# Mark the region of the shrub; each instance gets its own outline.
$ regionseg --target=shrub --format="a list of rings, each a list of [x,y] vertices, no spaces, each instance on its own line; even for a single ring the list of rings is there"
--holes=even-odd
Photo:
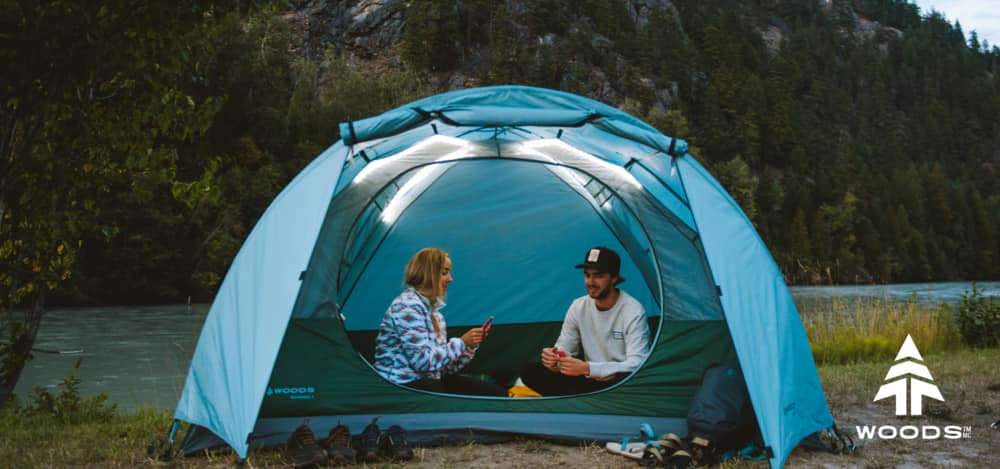
[[[30,401],[21,411],[27,416],[51,417],[65,424],[74,425],[86,422],[98,422],[103,423],[111,421],[117,415],[117,404],[106,405],[107,395],[103,393],[89,398],[81,398],[79,391],[80,380],[75,375],[71,375],[62,382],[62,389],[59,394],[54,395],[44,388],[39,386],[35,387]]]
[[[974,347],[990,347],[1000,343],[1000,301],[997,301],[997,297],[986,297],[982,295],[982,291],[973,284],[971,291],[967,290],[963,293],[961,302],[955,314],[955,320],[963,341],[968,345]]]

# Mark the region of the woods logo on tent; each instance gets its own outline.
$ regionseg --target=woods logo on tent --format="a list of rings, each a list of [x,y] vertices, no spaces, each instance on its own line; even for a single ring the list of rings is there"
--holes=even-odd
[[[271,397],[275,395],[283,396],[287,396],[291,399],[313,399],[316,391],[314,387],[310,386],[301,386],[299,387],[268,387],[265,393],[266,397]]]

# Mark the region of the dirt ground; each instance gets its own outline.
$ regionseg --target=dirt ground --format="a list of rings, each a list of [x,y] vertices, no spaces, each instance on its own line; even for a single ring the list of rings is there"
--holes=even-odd
[[[1000,430],[989,428],[995,417],[960,413],[943,417],[930,417],[898,421],[891,404],[863,406],[837,417],[838,428],[850,434],[859,445],[855,454],[835,454],[796,448],[788,458],[785,468],[907,468],[1000,468]],[[576,446],[557,444],[535,439],[519,439],[506,443],[486,445],[473,443],[455,446],[416,449],[414,460],[404,463],[359,464],[351,467],[380,468],[603,468],[641,468],[639,462],[608,452],[599,444]],[[855,425],[876,425],[880,424],[901,426],[910,425],[918,427],[935,425],[940,427],[958,425],[965,431],[971,430],[971,437],[951,440],[942,438],[926,441],[920,439],[858,440]],[[722,469],[767,468],[766,462],[736,461],[720,464]],[[262,466],[282,466],[281,462],[273,461]]]
[[[835,414],[840,429],[850,435],[859,446],[854,454],[835,454],[796,448],[785,463],[786,468],[906,468],[1000,468],[1000,430],[989,428],[996,417],[969,411],[943,416],[900,420],[894,415],[892,405],[863,405],[847,413]],[[462,445],[428,448],[416,448],[414,460],[404,463],[357,464],[349,467],[370,468],[592,468],[641,468],[638,462],[609,452],[598,444],[573,446],[526,438],[521,438],[505,443],[488,445],[472,443]],[[925,441],[921,439],[865,440],[857,438],[856,425],[884,425],[898,426],[959,426],[970,435],[959,439],[939,439]],[[245,467],[292,467],[281,451],[253,455]],[[207,460],[196,457],[181,463],[182,467],[233,467],[231,458]],[[767,468],[767,463],[735,460],[718,465],[722,469]]]
[[[831,410],[841,431],[854,439],[858,447],[854,454],[835,454],[796,448],[786,461],[786,468],[1000,468],[1000,430],[989,426],[1000,417],[994,409],[1000,409],[1000,387],[984,392],[966,392],[945,404],[935,403],[925,404],[925,415],[918,417],[896,417],[892,402],[869,402],[865,398],[847,404],[842,400],[831,400]],[[639,462],[609,452],[600,444],[574,446],[527,438],[518,438],[509,442],[489,445],[473,443],[463,445],[415,449],[415,460],[404,463],[359,464],[351,467],[409,468],[640,468]],[[858,437],[857,427],[866,425],[922,428],[954,426],[961,428],[962,438],[912,439],[863,439]],[[248,467],[291,467],[279,452],[260,459],[250,458]],[[722,469],[767,468],[766,462],[737,461],[720,464]]]
[[[1000,430],[990,428],[993,417],[974,413],[900,421],[894,414],[892,405],[878,405],[872,404],[837,417],[838,428],[850,434],[859,445],[855,454],[834,454],[797,448],[790,456],[785,467],[794,468],[1000,468]],[[640,468],[636,461],[612,454],[596,444],[578,447],[554,444],[536,440],[521,440],[508,443],[492,445],[470,445],[436,448],[418,449],[414,460],[404,467],[439,468]],[[858,440],[855,426],[879,424],[924,426],[929,425],[970,427],[971,437],[953,440],[941,438],[925,441],[920,439]],[[726,468],[765,468],[767,463],[746,461],[722,464]]]
[[[785,468],[1000,468],[1000,429],[990,428],[1000,415],[1000,348],[929,356],[927,362],[946,401],[924,399],[922,416],[896,417],[893,398],[875,402],[871,401],[885,379],[887,363],[877,363],[823,367],[820,373],[829,408],[840,431],[853,438],[858,447],[854,454],[834,454],[797,448],[789,455]],[[478,468],[640,468],[639,462],[606,451],[603,444],[574,446],[557,444],[531,438],[520,438],[506,443],[490,445],[478,444],[416,449],[415,459],[407,463],[386,463],[353,467]],[[907,428],[903,433],[910,436],[926,427],[929,435],[933,436],[935,428],[958,427],[961,438],[859,438],[858,427],[865,426]],[[248,462],[251,467],[287,467],[288,461],[274,453]],[[769,467],[766,462],[730,461],[719,466],[725,469]],[[883,429],[883,436],[889,436],[890,429]]]

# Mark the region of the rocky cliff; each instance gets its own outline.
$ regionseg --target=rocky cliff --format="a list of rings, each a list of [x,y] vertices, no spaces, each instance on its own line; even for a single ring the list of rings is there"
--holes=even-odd
[[[363,60],[388,59],[398,55],[398,46],[401,42],[406,16],[406,2],[398,0],[290,0],[290,13],[286,16],[293,29],[292,49],[312,59],[318,59],[325,51],[330,50]]]
[[[529,16],[539,3],[526,0],[508,0],[501,2],[457,0],[446,4],[457,16],[461,10],[466,14],[487,16],[492,12],[478,11],[485,5],[499,9],[506,31],[513,36],[513,45],[531,53],[519,57],[525,68],[539,67],[544,54],[580,48],[570,42],[589,42],[590,55],[600,57],[599,61],[573,58],[565,59],[571,66],[559,67],[558,76],[547,85],[573,91],[615,105],[622,105],[625,95],[636,95],[636,88],[658,108],[669,108],[678,84],[655,76],[628,76],[630,90],[625,90],[624,76],[636,69],[613,39],[596,28],[594,19],[579,15],[577,4],[562,2],[561,11],[576,10],[577,14],[558,19],[569,24],[569,28],[559,33],[547,32],[539,34],[531,32]],[[423,7],[415,0],[289,0],[289,11],[286,17],[292,29],[292,51],[314,61],[320,60],[328,51],[344,57],[362,69],[377,73],[398,73],[404,68],[403,45],[409,9]],[[489,58],[499,55],[497,50],[488,50],[490,41],[474,39],[493,32],[478,30],[467,30],[450,38],[461,58],[455,66],[426,72],[433,85],[441,91],[479,85],[490,73],[482,68],[492,65]],[[666,9],[677,13],[671,0],[625,0],[623,5],[632,31],[638,35],[652,28],[666,28],[652,19],[654,11]],[[770,53],[776,53],[790,27],[777,17],[756,12],[759,19],[758,29],[762,42]],[[854,15],[855,29],[851,33],[869,38],[882,32],[901,33],[882,26],[859,13],[855,2],[845,6]],[[684,26],[676,19],[669,29],[683,36]],[[824,9],[832,9],[833,1],[819,0]],[[517,75],[511,81],[520,81]]]

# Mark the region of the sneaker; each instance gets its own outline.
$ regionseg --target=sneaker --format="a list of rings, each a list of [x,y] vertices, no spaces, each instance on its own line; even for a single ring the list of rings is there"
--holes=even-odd
[[[327,459],[327,454],[316,442],[314,434],[306,423],[302,423],[291,435],[286,445],[294,466],[298,468],[303,467],[311,467],[325,463]]]
[[[379,441],[380,431],[375,417],[371,423],[364,428],[361,434],[357,436],[355,447],[357,450],[357,460],[364,462],[375,462],[379,460]]]
[[[356,452],[351,446],[351,434],[348,427],[339,423],[331,429],[328,436],[322,443],[323,446],[326,450],[328,461],[336,465],[342,465],[352,463],[356,456]]]
[[[383,455],[391,459],[406,461],[413,458],[413,452],[405,436],[403,429],[398,425],[393,425],[379,437],[379,446]]]

